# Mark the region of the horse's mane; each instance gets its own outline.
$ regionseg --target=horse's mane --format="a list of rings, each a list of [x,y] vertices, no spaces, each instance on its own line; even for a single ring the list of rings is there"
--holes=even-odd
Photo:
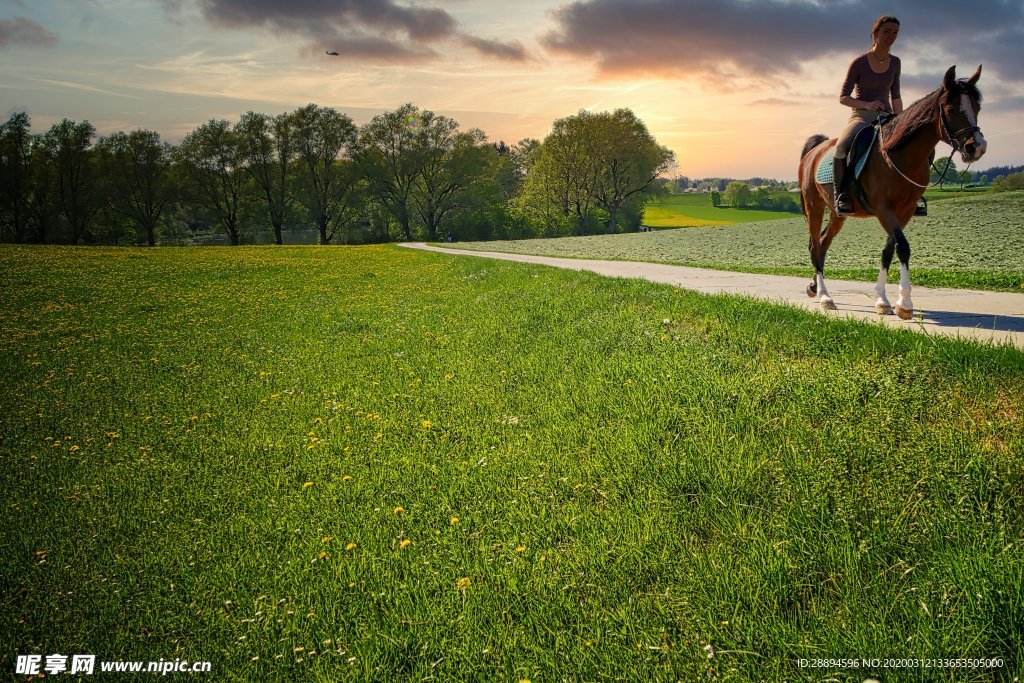
[[[883,151],[889,152],[910,140],[919,131],[925,126],[933,123],[935,119],[935,111],[944,88],[939,88],[915,102],[882,126],[882,147]]]
[[[924,127],[933,123],[935,119],[935,111],[940,103],[940,99],[946,92],[951,97],[957,94],[967,94],[980,104],[981,94],[977,87],[966,80],[962,79],[956,82],[956,91],[949,90],[944,86],[923,97],[912,104],[902,112],[884,124],[881,131],[881,145],[883,151],[889,152],[897,148],[911,139]]]

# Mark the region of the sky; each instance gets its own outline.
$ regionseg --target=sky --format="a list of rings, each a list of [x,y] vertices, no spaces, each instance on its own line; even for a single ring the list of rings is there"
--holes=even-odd
[[[817,133],[838,134],[850,114],[837,101],[849,61],[871,47],[870,31],[876,17],[892,13],[903,23],[893,53],[901,58],[903,99],[906,105],[937,88],[950,65],[966,78],[983,63],[981,124],[990,150],[974,169],[1024,164],[1024,3],[1020,0],[889,0],[299,0],[0,0],[0,116],[26,111],[38,133],[64,118],[91,121],[100,135],[140,128],[155,130],[172,144],[209,119],[238,120],[247,110],[275,115],[312,103],[337,108],[359,124],[407,102],[457,120],[463,129],[481,128],[492,142],[546,137],[556,119],[587,111],[633,110],[659,142],[676,153],[675,174],[692,177],[793,178],[805,138]]]

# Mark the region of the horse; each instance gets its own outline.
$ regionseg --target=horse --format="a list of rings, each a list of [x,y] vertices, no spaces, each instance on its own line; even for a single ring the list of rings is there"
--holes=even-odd
[[[895,252],[900,262],[900,295],[894,311],[902,320],[913,318],[909,264],[911,249],[904,232],[928,183],[931,158],[939,141],[949,144],[967,164],[977,161],[986,153],[987,144],[977,123],[982,96],[976,86],[981,74],[981,65],[971,78],[957,80],[954,65],[945,74],[942,85],[881,125],[878,145],[873,147],[859,180],[863,194],[854,193],[854,217],[865,218],[875,215],[887,234],[876,287],[876,312],[881,315],[892,314],[893,308],[885,294],[889,268]],[[822,309],[835,310],[836,306],[825,285],[823,274],[826,252],[847,219],[835,213],[833,183],[818,183],[815,173],[820,162],[838,141],[822,135],[809,137],[803,148],[798,172],[802,208],[810,231],[809,254],[816,273],[805,291],[812,300],[817,295]],[[826,207],[829,211],[828,225],[821,229]]]

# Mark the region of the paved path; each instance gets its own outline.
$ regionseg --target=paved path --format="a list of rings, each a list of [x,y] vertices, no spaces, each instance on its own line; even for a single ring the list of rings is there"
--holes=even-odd
[[[826,279],[827,287],[839,310],[827,314],[871,321],[881,320],[888,326],[927,333],[969,338],[998,343],[1009,342],[1024,350],[1024,294],[991,292],[942,288],[914,287],[912,296],[916,308],[914,320],[904,322],[894,315],[880,316],[874,312],[874,283],[845,281]],[[573,259],[441,248],[419,243],[408,243],[401,246],[449,254],[525,262],[596,273],[611,277],[639,278],[705,293],[734,293],[784,303],[814,311],[820,311],[818,304],[804,294],[810,278],[738,273],[650,263]],[[898,287],[890,284],[889,295],[893,303],[898,296]]]

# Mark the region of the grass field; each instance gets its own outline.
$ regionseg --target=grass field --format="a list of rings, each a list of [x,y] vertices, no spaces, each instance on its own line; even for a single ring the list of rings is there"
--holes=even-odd
[[[714,225],[723,225],[742,222],[779,220],[793,217],[791,213],[748,209],[736,209],[729,207],[714,207],[711,202],[711,195],[702,193],[676,194],[654,200],[646,205],[643,220],[644,225],[659,228],[694,227]],[[794,195],[794,201],[799,202],[799,195]]]
[[[188,680],[247,681],[427,680],[462,681],[732,680],[1012,680],[1024,667],[1024,354],[853,323],[735,298],[707,297],[652,284],[539,267],[382,248],[83,249],[1,247],[0,456],[2,490],[0,671],[12,673],[16,655],[91,654],[103,660],[210,660],[213,671]],[[1001,668],[800,668],[800,659],[1000,658]]]
[[[569,257],[663,262],[731,270],[808,276],[813,274],[807,250],[808,230],[804,217],[790,217],[786,219],[644,233],[503,242],[458,243],[456,247]],[[912,246],[911,267],[913,283],[919,285],[1018,291],[1024,293],[1024,192],[968,196],[932,202],[929,216],[914,218],[905,231]],[[849,219],[831,247],[826,264],[826,278],[875,281],[886,234],[875,219]],[[898,281],[898,267],[890,269],[891,282]]]

